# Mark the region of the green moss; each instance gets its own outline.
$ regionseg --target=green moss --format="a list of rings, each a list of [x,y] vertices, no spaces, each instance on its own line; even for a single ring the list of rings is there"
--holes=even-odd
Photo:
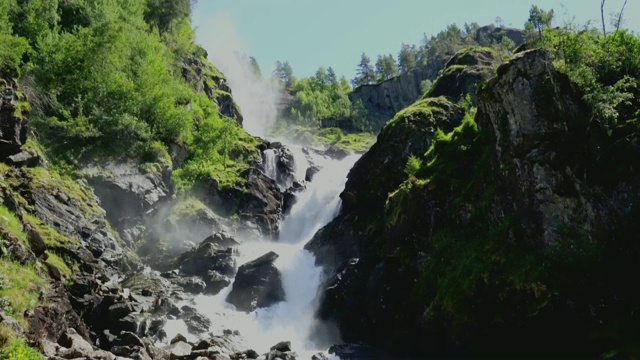
[[[392,120],[390,120],[384,127],[392,126],[399,121],[410,121],[416,114],[423,118],[433,121],[445,117],[449,112],[453,104],[444,97],[437,97],[435,98],[425,98],[418,101],[397,113]]]
[[[209,210],[207,206],[195,197],[189,196],[177,202],[171,209],[169,217],[170,221],[174,222],[180,220],[178,219],[186,218],[197,215],[199,212]]]
[[[65,278],[70,278],[79,267],[77,263],[67,258],[64,258],[58,255],[54,252],[49,252],[47,262],[55,266]]]
[[[0,296],[9,300],[11,310],[9,315],[13,316],[20,322],[23,327],[26,325],[23,315],[26,310],[32,309],[36,306],[41,304],[40,298],[42,293],[46,293],[48,288],[47,277],[42,270],[36,268],[31,264],[25,265],[0,257],[0,273],[7,279],[8,287],[0,290]]]
[[[62,234],[50,226],[44,223],[39,219],[33,215],[29,213],[24,213],[24,220],[36,229],[41,236],[48,248],[57,248],[76,247],[80,246],[80,242],[76,239],[66,236]]]
[[[22,224],[18,218],[4,206],[0,205],[0,226],[23,243],[27,245],[27,239],[24,233]]]
[[[467,233],[459,230],[441,229],[430,238],[430,255],[416,288],[417,295],[430,300],[425,316],[429,319],[450,318],[458,332],[462,334],[469,332],[484,332],[483,328],[488,329],[517,318],[526,318],[534,315],[548,303],[552,294],[546,284],[544,270],[540,256],[525,251],[507,241],[509,224],[505,223],[502,227],[487,233]]]
[[[335,146],[350,152],[356,152],[358,153],[367,151],[375,142],[375,134],[368,132],[347,132],[342,129],[333,127],[322,128],[300,125],[291,125],[284,121],[279,121],[270,132],[272,136],[289,138],[302,143],[313,145]]]
[[[450,75],[454,73],[459,73],[466,69],[469,66],[465,65],[461,65],[455,64],[457,65],[452,65],[445,68],[441,76],[446,76]]]
[[[52,194],[60,192],[65,194],[83,213],[87,217],[101,215],[105,212],[96,202],[89,189],[80,185],[69,177],[60,175],[53,171],[40,167],[34,168],[23,168],[21,178],[27,178],[30,180],[28,185],[32,191],[40,189]]]
[[[219,119],[215,115],[203,121],[200,125],[200,130],[189,146],[190,153],[183,166],[173,172],[172,179],[179,190],[186,193],[196,184],[209,181],[215,180],[221,188],[236,186],[242,186],[245,180],[240,175],[244,170],[248,169],[250,162],[260,160],[260,153],[257,147],[259,140],[249,135],[232,119]]]

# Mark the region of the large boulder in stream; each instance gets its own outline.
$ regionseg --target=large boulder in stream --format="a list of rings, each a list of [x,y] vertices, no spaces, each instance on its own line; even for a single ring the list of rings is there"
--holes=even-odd
[[[217,246],[213,243],[209,242],[202,242],[197,248],[182,255],[178,260],[181,272],[186,275],[197,276],[203,276],[212,270],[224,275],[232,275],[235,269],[235,260],[233,257],[233,249],[229,247],[224,248]]]
[[[226,300],[240,311],[250,312],[258,308],[262,308],[270,306],[275,303],[285,300],[285,294],[282,283],[281,274],[273,263],[279,256],[274,252],[270,252],[258,258],[239,267],[238,272],[233,283],[233,287]]]

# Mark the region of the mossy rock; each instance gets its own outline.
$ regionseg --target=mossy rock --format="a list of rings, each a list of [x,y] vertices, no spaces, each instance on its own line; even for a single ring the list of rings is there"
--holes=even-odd
[[[447,133],[460,124],[466,110],[442,97],[419,100],[409,107],[401,111],[385,125],[371,149],[355,164],[349,175],[345,190],[355,195],[354,209],[371,214],[382,212],[388,193],[396,189],[399,184],[406,179],[404,168],[410,155],[422,155],[429,149],[435,133],[440,129]]]

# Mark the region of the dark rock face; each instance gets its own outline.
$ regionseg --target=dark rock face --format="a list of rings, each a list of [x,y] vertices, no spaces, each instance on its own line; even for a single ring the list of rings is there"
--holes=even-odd
[[[295,180],[295,160],[289,148],[283,145],[279,142],[271,142],[266,144],[266,148],[262,151],[263,162],[263,166],[266,172],[267,167],[275,165],[275,176],[273,177],[273,174],[266,174],[272,177],[281,189],[286,189],[292,186]],[[267,151],[271,152],[273,164],[267,164],[268,160]]]
[[[214,271],[223,275],[233,275],[235,268],[235,261],[232,248],[221,248],[209,242],[204,242],[195,249],[182,255],[178,260],[181,272],[187,275],[194,276],[203,276],[207,275],[209,271]]]
[[[475,41],[482,46],[489,46],[493,43],[499,43],[503,37],[509,38],[512,42],[513,41],[516,47],[520,46],[525,40],[524,35],[524,31],[520,29],[500,27],[496,27],[492,25],[488,25],[479,28],[475,35]]]
[[[423,95],[420,84],[424,80],[434,80],[437,76],[439,68],[429,65],[427,66],[385,81],[379,84],[371,85],[364,85],[357,88],[349,94],[349,99],[354,103],[361,100],[376,126],[380,127],[389,119],[390,119],[399,111],[410,105]]]
[[[135,243],[143,233],[139,228],[144,224],[143,218],[145,214],[155,210],[160,203],[170,194],[169,185],[169,172],[154,171],[149,173],[142,173],[139,168],[139,164],[132,162],[116,162],[104,164],[101,169],[94,167],[87,167],[84,172],[89,183],[93,188],[108,216],[110,223],[114,225],[123,238],[131,243]]]
[[[234,304],[239,311],[250,312],[258,308],[267,307],[275,303],[285,300],[285,295],[279,270],[272,263],[277,259],[278,255],[274,252],[270,252],[250,262],[240,266],[233,283],[233,287],[227,298],[227,302]]]
[[[455,54],[446,64],[442,75],[437,79],[432,88],[426,96],[431,97],[445,96],[455,101],[459,100],[469,93],[473,105],[477,104],[477,92],[479,85],[485,82],[495,74],[494,67],[496,63],[492,49],[470,47],[462,50]]]
[[[464,115],[464,109],[442,98],[421,100],[411,107],[401,112],[383,128],[376,143],[358,160],[350,171],[345,188],[340,196],[343,201],[342,215],[322,228],[305,247],[315,254],[318,262],[327,266],[338,266],[347,259],[360,257],[360,242],[365,240],[362,235],[364,229],[352,224],[364,224],[383,215],[385,202],[389,193],[399,186],[406,178],[404,168],[410,155],[424,154],[429,148],[436,130],[440,128],[446,133],[459,125]]]
[[[6,161],[10,156],[14,156],[22,151],[22,146],[26,144],[28,130],[27,119],[18,112],[18,103],[27,99],[18,95],[17,86],[13,80],[0,78],[0,161]],[[16,161],[12,159],[9,161]]]
[[[479,126],[488,133],[494,146],[493,157],[504,173],[499,182],[500,211],[495,223],[500,223],[502,216],[515,216],[520,219],[516,237],[532,246],[552,245],[560,235],[560,231],[594,230],[598,206],[584,201],[592,196],[579,190],[590,188],[571,171],[570,162],[559,166],[554,164],[553,158],[564,157],[561,153],[571,149],[563,149],[560,138],[576,128],[587,116],[579,95],[573,89],[567,77],[555,71],[548,52],[534,50],[521,53],[498,69],[500,75],[483,94],[477,121]],[[560,189],[571,183],[572,191]]]
[[[346,341],[373,345],[400,357],[449,356],[511,356],[518,353],[599,355],[616,342],[596,335],[605,328],[617,327],[622,317],[636,318],[638,299],[627,281],[620,281],[635,265],[635,258],[640,251],[635,240],[637,208],[639,177],[637,171],[621,171],[613,178],[600,173],[594,163],[608,137],[588,125],[589,111],[567,77],[554,69],[550,54],[542,50],[525,51],[497,69],[498,75],[480,92],[476,119],[483,159],[472,165],[472,171],[481,169],[470,194],[460,196],[460,181],[467,187],[469,178],[456,172],[457,179],[436,180],[433,176],[426,184],[403,183],[410,189],[401,201],[395,195],[388,198],[391,205],[398,200],[407,219],[398,222],[388,221],[383,206],[388,194],[398,188],[406,159],[388,150],[412,146],[404,137],[388,137],[393,121],[383,129],[375,146],[355,165],[343,194],[343,212],[317,234],[307,246],[325,264],[333,265],[317,315],[335,322]],[[635,157],[639,148],[626,147]],[[628,139],[640,138],[635,132]],[[630,163],[619,161],[620,168]],[[451,235],[460,230],[461,237]],[[447,161],[463,161],[454,157]]]
[[[198,49],[205,53],[202,57],[194,55],[187,57],[183,63],[182,74],[186,81],[196,87],[197,91],[202,91],[212,100],[217,104],[219,116],[235,119],[238,124],[242,126],[243,117],[238,106],[235,102],[232,96],[232,92],[223,74],[218,71],[215,67],[201,58],[206,59],[206,53],[203,49]]]
[[[223,215],[240,214],[241,219],[250,221],[258,225],[263,234],[274,236],[278,233],[280,217],[282,212],[283,196],[275,180],[267,177],[261,169],[261,165],[255,165],[240,174],[246,181],[245,187],[220,188],[216,181],[211,180],[208,184],[204,184],[200,190],[204,194],[204,201],[214,208],[218,209]]]

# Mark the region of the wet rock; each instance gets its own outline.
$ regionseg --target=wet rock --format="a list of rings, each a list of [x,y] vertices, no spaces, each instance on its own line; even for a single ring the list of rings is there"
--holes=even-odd
[[[165,348],[170,354],[170,360],[180,360],[188,358],[190,356],[192,349],[191,345],[184,341],[178,341],[173,343]]]
[[[254,350],[250,349],[243,352],[245,355],[247,359],[257,359],[260,355]]]
[[[178,317],[184,321],[187,327],[187,330],[192,334],[196,335],[200,335],[208,332],[212,325],[211,320],[206,316],[198,312],[195,308],[186,305],[181,308],[182,312]]]
[[[220,274],[214,271],[208,271],[207,275],[203,276],[204,281],[206,285],[204,292],[209,295],[215,295],[219,293],[222,289],[230,285],[231,281],[229,277]]]
[[[338,345],[334,345],[330,347],[328,353],[337,356],[341,359],[381,359],[386,357],[378,350],[366,345],[356,344],[340,344]]]
[[[214,180],[203,183],[198,190],[208,195],[203,199],[208,205],[219,210],[221,214],[229,216],[234,212],[239,213],[241,220],[256,223],[263,235],[276,235],[279,228],[280,217],[282,210],[282,193],[276,181],[265,175],[260,164],[255,164],[240,174],[246,181],[243,187],[220,188],[219,184]]]
[[[236,264],[233,255],[233,248],[221,248],[209,242],[204,242],[198,246],[195,250],[184,253],[178,260],[181,272],[186,275],[195,276],[203,276],[207,275],[209,271],[214,271],[223,275],[231,275],[234,273]]]
[[[305,181],[310,182],[311,182],[314,176],[320,171],[320,167],[316,165],[313,165],[308,168],[307,169],[305,173]]]
[[[274,345],[269,349],[272,350],[276,350],[282,352],[287,352],[291,351],[291,342],[289,341],[283,341]]]
[[[324,353],[320,352],[313,355],[312,354],[311,360],[329,360],[329,359]]]
[[[183,288],[185,292],[197,294],[204,292],[207,285],[203,280],[197,277],[187,277],[185,278],[178,278],[174,280],[177,284]]]
[[[144,225],[143,217],[150,211],[154,210],[170,193],[168,184],[169,173],[156,170],[148,172],[142,172],[138,163],[131,161],[125,162],[107,162],[98,167],[94,165],[89,165],[83,170],[83,174],[100,200],[102,206],[106,211],[109,221],[123,237],[130,235],[128,230]],[[139,239],[126,238],[125,240],[134,243]]]
[[[149,268],[144,268],[142,271],[132,274],[125,279],[122,283],[124,287],[129,288],[132,293],[137,294],[141,294],[147,296],[165,297],[178,290],[179,288],[161,275],[156,271]]]
[[[329,157],[337,160],[341,160],[345,158],[349,155],[348,151],[340,147],[334,145],[330,145],[325,151],[324,154]]]
[[[250,312],[258,308],[267,307],[277,302],[285,301],[285,295],[279,270],[274,266],[273,262],[279,257],[275,252],[270,252],[254,260],[239,267],[238,272],[233,283],[233,287],[226,300],[235,306],[240,311]]]
[[[278,360],[276,359],[285,360],[296,360],[297,356],[298,355],[294,352],[283,352],[276,350],[271,350],[270,352],[265,355],[265,359],[268,360]]]
[[[187,340],[185,336],[179,333],[175,336],[175,337],[171,339],[170,344],[173,344],[179,342],[187,342]]]
[[[222,231],[223,232],[218,232],[205,238],[202,242],[202,244],[206,243],[210,243],[220,248],[234,247],[240,244],[234,239],[226,232]]]

